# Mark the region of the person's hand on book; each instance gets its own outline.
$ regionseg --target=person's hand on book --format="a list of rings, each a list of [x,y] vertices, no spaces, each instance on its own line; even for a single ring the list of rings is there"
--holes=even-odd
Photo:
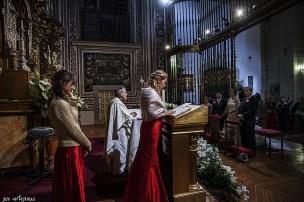
[[[166,113],[166,117],[167,116],[175,114],[176,111],[174,110],[169,110],[164,113]]]

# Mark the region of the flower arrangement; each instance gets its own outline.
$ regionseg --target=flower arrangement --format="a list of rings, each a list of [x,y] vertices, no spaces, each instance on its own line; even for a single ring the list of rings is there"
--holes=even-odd
[[[223,189],[227,193],[234,197],[241,198],[246,202],[249,198],[249,192],[246,187],[238,184],[234,175],[235,173],[230,167],[223,164],[218,153],[218,149],[207,143],[207,141],[202,138],[199,138],[198,143],[197,159],[198,169],[198,176],[201,181],[204,181],[204,183],[214,188]]]
[[[47,114],[49,102],[50,98],[51,100],[52,92],[52,85],[48,79],[40,79],[40,77],[38,73],[34,76],[34,78],[29,81],[30,91],[30,96],[33,102],[33,106],[40,111],[42,117],[47,118]],[[76,90],[75,88],[74,91],[70,97],[72,101],[76,104],[79,110],[84,110],[88,108],[87,104],[84,99],[78,96],[74,93]]]
[[[36,74],[33,79],[29,81],[30,87],[30,96],[33,101],[33,106],[40,111],[42,117],[46,118],[47,116],[47,112],[48,108],[49,100],[52,95],[52,86],[48,79],[39,79],[39,74],[36,73]]]
[[[177,106],[173,103],[165,103],[165,106],[167,110],[171,110],[175,108]]]

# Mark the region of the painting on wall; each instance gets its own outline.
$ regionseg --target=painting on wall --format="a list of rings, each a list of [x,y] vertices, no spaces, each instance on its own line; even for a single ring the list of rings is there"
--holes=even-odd
[[[94,85],[120,85],[124,86],[129,90],[131,86],[131,81],[130,77],[131,73],[131,55],[123,53],[114,53],[92,52],[84,52],[83,55],[84,79],[84,91],[88,92],[92,91]]]
[[[183,76],[182,74],[183,87],[184,91],[193,91],[194,89],[195,83],[195,79],[193,74],[184,74]]]

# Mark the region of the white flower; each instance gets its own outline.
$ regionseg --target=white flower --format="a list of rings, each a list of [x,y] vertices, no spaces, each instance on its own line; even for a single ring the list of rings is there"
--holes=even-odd
[[[47,79],[42,79],[44,80],[40,80],[39,83],[44,86],[48,86],[49,83]]]
[[[39,87],[41,91],[45,91],[45,88],[41,82],[39,82],[38,84],[38,88]]]
[[[49,98],[46,93],[47,92],[42,92],[41,95],[45,100],[49,100]]]
[[[241,186],[241,188],[243,195],[243,199],[246,201],[250,200],[249,199],[249,190],[246,190],[248,189],[244,186]]]
[[[33,79],[29,81],[30,89],[30,96],[33,102],[33,104],[40,112],[43,117],[47,117],[48,104],[51,94],[51,85],[48,79],[39,79],[39,74],[36,74],[36,75]]]
[[[242,191],[241,186],[237,186],[236,191],[238,195],[241,195]]]
[[[207,141],[202,138],[199,138],[198,141],[197,155],[198,175],[200,177],[204,177],[199,175],[204,175],[205,170],[213,170],[213,172],[217,172],[222,178],[226,178],[222,180],[224,181],[224,182],[230,183],[225,185],[227,191],[231,193],[232,194],[237,194],[238,197],[242,197],[245,201],[249,199],[249,192],[246,188],[245,186],[240,186],[238,185],[236,180],[235,173],[230,166],[227,166],[223,164],[222,160],[221,160],[218,152],[218,148],[214,147],[211,145],[207,143]],[[217,171],[213,169],[215,169],[220,169]],[[210,176],[208,176],[209,181],[210,180]]]

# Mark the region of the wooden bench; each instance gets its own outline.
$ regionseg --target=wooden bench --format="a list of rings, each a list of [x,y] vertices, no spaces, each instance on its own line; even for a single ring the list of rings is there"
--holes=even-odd
[[[272,152],[271,145],[271,138],[276,137],[280,137],[281,139],[281,154],[283,154],[283,139],[284,133],[281,131],[269,129],[257,128],[255,130],[256,135],[257,134],[265,137],[265,145],[267,145],[266,140],[267,136],[269,138],[268,147],[268,151],[270,156],[271,154],[271,150]]]

